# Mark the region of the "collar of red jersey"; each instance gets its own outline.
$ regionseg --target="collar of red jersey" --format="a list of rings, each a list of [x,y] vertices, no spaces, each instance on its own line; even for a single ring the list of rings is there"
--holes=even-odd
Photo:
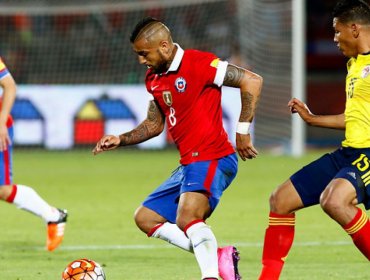
[[[175,43],[174,44],[176,47],[177,45],[177,48],[175,56],[169,68],[166,73],[173,71],[177,71],[178,69],[184,54],[184,50],[181,48],[179,44]]]

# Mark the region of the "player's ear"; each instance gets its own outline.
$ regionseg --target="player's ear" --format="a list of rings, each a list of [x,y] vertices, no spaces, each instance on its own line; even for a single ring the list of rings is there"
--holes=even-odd
[[[354,38],[358,38],[359,34],[359,32],[360,26],[358,24],[354,23],[351,25],[352,35]]]
[[[169,42],[167,40],[163,40],[160,42],[160,46],[159,46],[161,50],[162,54],[167,55],[165,56],[170,56],[171,52],[170,54],[171,51]]]

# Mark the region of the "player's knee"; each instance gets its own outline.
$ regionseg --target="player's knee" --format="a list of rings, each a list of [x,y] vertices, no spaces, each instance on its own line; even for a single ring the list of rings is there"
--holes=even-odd
[[[134,214],[134,220],[136,224],[139,229],[146,233],[150,230],[147,225],[148,223],[148,218],[146,214],[145,216],[145,212],[141,206],[137,208]]]
[[[185,228],[191,223],[196,220],[203,220],[204,218],[200,216],[194,215],[194,213],[185,211],[179,211],[179,212],[176,218],[176,223],[179,228],[184,231]]]
[[[177,218],[176,220],[176,224],[183,232],[184,230],[186,226],[186,225],[181,219]]]
[[[277,188],[273,192],[270,196],[269,202],[270,204],[270,209],[273,213],[284,215],[292,213],[304,207],[301,199],[297,191],[290,180],[288,180],[282,184]]]
[[[153,228],[167,221],[166,220],[166,219],[154,211],[144,206],[139,206],[136,210],[134,214],[134,218],[135,222],[139,229],[143,231],[144,233],[148,233],[153,230]]]
[[[321,194],[320,199],[320,205],[321,207],[324,211],[325,212],[331,216],[332,216],[342,208],[343,208],[344,202],[340,197],[335,195],[335,192],[333,192],[329,190],[326,190]]]
[[[189,223],[194,220],[196,219],[193,219],[187,215],[184,215],[178,214],[176,218],[176,223],[178,227],[182,230],[184,230]]]
[[[2,200],[6,201],[9,197],[12,191],[12,186],[10,185],[2,185],[4,186],[0,186],[0,200]]]
[[[270,196],[269,200],[270,206],[270,210],[275,213],[280,214],[286,214],[290,213],[288,208],[283,197],[279,191],[280,190],[275,190]]]
[[[178,227],[182,230],[183,230],[191,223],[196,220],[204,220],[205,216],[203,212],[198,209],[193,207],[190,205],[182,205],[178,210],[176,218],[176,223]]]

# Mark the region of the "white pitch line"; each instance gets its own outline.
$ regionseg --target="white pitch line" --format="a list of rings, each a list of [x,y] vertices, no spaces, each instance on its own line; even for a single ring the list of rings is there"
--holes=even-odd
[[[136,244],[131,245],[62,245],[57,251],[80,251],[111,250],[147,250],[168,249],[177,248],[176,246],[164,244],[165,245],[154,245]],[[320,241],[309,241],[307,242],[296,242],[292,245],[295,247],[319,247],[327,246],[325,247],[348,246],[354,243],[347,241],[319,242]],[[262,247],[263,244],[258,242],[237,242],[231,244],[239,248],[254,247]],[[25,247],[15,249],[18,250],[26,250],[24,249],[33,250],[45,250],[45,247],[36,246],[38,247]],[[220,245],[226,245],[225,243]]]

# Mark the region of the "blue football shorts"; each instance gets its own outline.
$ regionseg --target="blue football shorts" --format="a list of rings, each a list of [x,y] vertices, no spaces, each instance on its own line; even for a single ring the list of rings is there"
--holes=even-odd
[[[187,165],[180,165],[177,169],[173,171],[172,175],[153,192],[147,197],[143,203],[144,206],[156,212],[167,220],[172,223],[176,223],[176,216],[180,194],[187,192],[200,192],[205,193],[208,197],[211,210],[213,212],[219,202],[220,198],[225,190],[226,190],[236,176],[238,165],[238,160],[235,153],[216,160],[194,162]]]
[[[305,207],[318,204],[320,201],[320,196],[331,180],[338,178],[347,179],[356,189],[358,204],[364,204],[366,209],[370,209],[370,148],[359,149],[346,147],[341,147],[335,151],[324,155],[320,158],[305,166],[290,177],[293,184],[302,200]]]
[[[7,150],[0,152],[0,186],[12,184],[12,158],[13,144],[12,145],[7,146]],[[8,133],[10,138],[12,142],[13,143],[13,136],[14,132],[13,131],[13,127],[9,127],[11,128],[8,128]]]

